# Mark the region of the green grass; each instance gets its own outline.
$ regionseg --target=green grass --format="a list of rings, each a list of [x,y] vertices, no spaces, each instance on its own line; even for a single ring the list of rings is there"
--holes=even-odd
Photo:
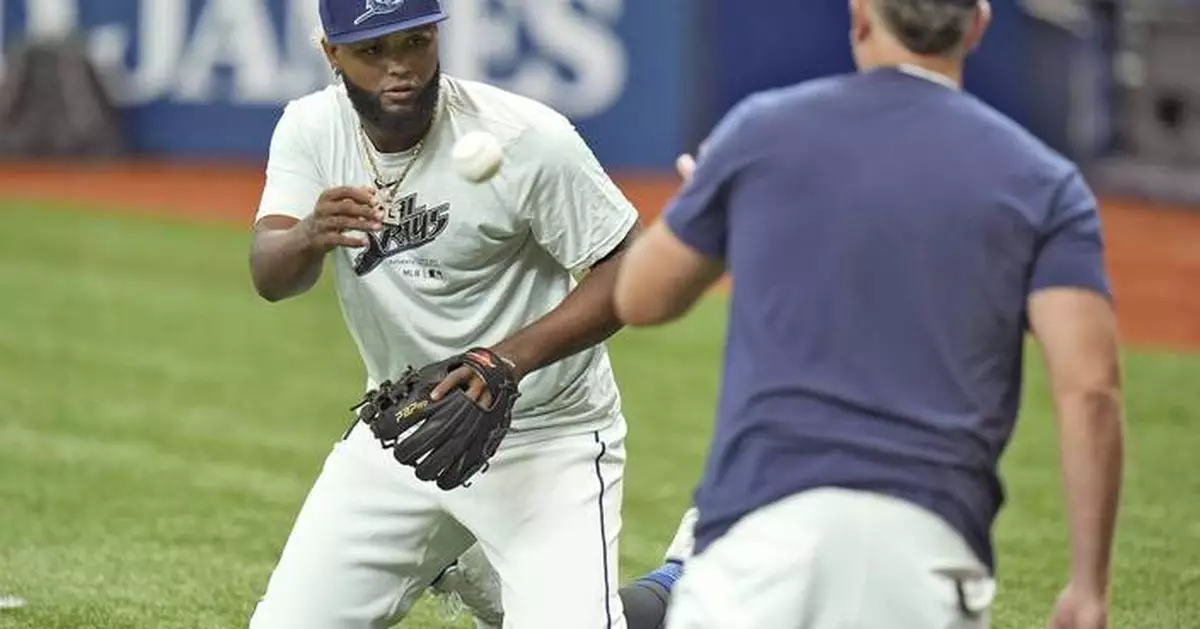
[[[331,443],[345,426],[347,402],[361,386],[361,370],[327,282],[307,297],[272,306],[254,296],[246,271],[247,234],[243,231],[29,206],[0,208],[0,556],[0,594],[19,594],[30,601],[27,608],[0,612],[0,628],[240,628],[263,586],[297,509]],[[1113,627],[1200,627],[1200,474],[1189,458],[1199,449],[1200,357],[1129,352],[1126,365],[1129,426],[1128,479],[1121,523]],[[710,431],[724,313],[722,301],[714,297],[679,325],[656,331],[626,331],[611,344],[631,426],[621,573],[627,578],[655,565],[689,498]],[[997,528],[1002,583],[995,627],[1039,627],[1065,575],[1065,535],[1057,473],[1055,432],[1041,373],[1032,359],[1023,419],[1004,464],[1010,499]],[[427,603],[404,626],[423,628],[452,626]]]

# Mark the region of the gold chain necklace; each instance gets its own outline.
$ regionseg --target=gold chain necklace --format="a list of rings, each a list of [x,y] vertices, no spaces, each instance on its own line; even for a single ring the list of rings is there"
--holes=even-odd
[[[361,153],[373,178],[377,193],[384,195],[382,203],[385,216],[381,222],[390,225],[398,225],[397,209],[394,202],[399,192],[401,184],[407,176],[419,157],[424,144],[424,138],[418,141],[414,147],[410,149],[411,157],[398,178],[390,182],[384,181],[372,151],[370,140],[361,124],[358,127],[358,142]]]

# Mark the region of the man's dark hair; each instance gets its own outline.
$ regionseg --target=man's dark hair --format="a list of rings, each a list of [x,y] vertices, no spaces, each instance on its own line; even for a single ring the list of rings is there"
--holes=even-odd
[[[888,28],[906,48],[915,54],[929,56],[943,56],[952,53],[961,46],[974,14],[975,3],[961,0],[873,0]]]

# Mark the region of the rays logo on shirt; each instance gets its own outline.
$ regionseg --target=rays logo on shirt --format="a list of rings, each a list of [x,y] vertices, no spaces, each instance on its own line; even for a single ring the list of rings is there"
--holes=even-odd
[[[433,241],[444,232],[449,222],[449,212],[450,206],[447,202],[432,208],[425,205],[418,205],[415,193],[400,199],[388,210],[384,228],[380,233],[367,233],[368,246],[354,258],[354,270],[357,276],[364,276],[372,271],[387,259],[400,253],[418,248]]]

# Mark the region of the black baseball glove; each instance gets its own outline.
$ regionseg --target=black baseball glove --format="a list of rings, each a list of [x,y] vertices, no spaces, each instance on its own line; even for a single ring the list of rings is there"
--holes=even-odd
[[[512,368],[495,353],[483,348],[474,348],[464,353],[416,370],[410,367],[396,382],[386,381],[371,391],[353,408],[361,422],[369,426],[384,448],[391,448],[395,459],[401,464],[414,467],[418,479],[435,482],[440,489],[449,490],[464,484],[474,475],[484,469],[510,427],[512,408],[519,395]],[[490,393],[491,405],[486,409],[473,400],[460,388],[454,389],[437,401],[430,400],[430,394],[451,372],[464,365],[476,372]]]

